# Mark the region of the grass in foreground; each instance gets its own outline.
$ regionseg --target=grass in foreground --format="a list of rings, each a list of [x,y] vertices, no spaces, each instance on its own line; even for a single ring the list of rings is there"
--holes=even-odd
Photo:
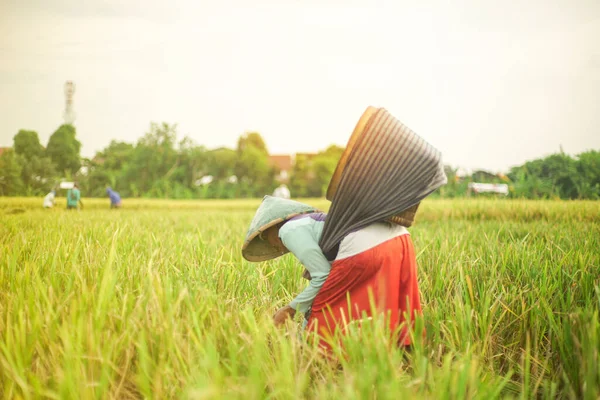
[[[356,331],[344,340],[348,355],[338,370],[319,357],[310,341],[298,341],[296,329],[277,331],[270,322],[272,312],[302,290],[301,267],[291,255],[260,265],[242,260],[239,247],[258,201],[127,201],[123,210],[109,211],[104,200],[85,200],[85,211],[41,210],[39,199],[0,199],[0,384],[4,398],[175,398],[361,398],[396,399],[405,396],[428,398],[552,398],[556,397],[597,399],[600,394],[600,224],[600,204],[591,202],[425,201],[411,232],[418,252],[419,280],[423,297],[427,338],[406,358],[400,351],[390,351],[378,325],[366,326],[360,336]],[[2,212],[22,208],[20,215]],[[315,204],[326,208],[327,202],[317,200]]]

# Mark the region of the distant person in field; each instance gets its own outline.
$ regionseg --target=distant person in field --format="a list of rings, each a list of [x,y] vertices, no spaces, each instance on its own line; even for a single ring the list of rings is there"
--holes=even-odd
[[[81,194],[77,184],[75,183],[73,186],[73,188],[68,190],[66,198],[67,198],[67,210],[76,210],[78,209],[80,204],[82,205],[81,198]]]
[[[52,208],[54,205],[55,201],[55,197],[56,193],[55,190],[53,190],[47,194],[44,198],[43,203],[43,207],[46,208]]]
[[[111,187],[107,187],[106,192],[110,199],[110,208],[121,208],[121,198],[118,192],[114,191]]]
[[[290,199],[291,195],[287,185],[283,184],[280,185],[280,186],[276,188],[273,194],[274,197],[277,197],[286,199]]]
[[[305,268],[303,277],[309,281],[309,285],[287,305],[279,309],[274,316],[274,323],[279,326],[297,313],[304,313],[304,327],[308,322],[311,307],[314,300],[330,272],[331,264],[324,256],[318,244],[327,215],[310,206],[290,200],[276,197],[265,196],[251,223],[242,252],[243,256],[250,261],[264,261],[278,257],[288,252],[292,252]]]

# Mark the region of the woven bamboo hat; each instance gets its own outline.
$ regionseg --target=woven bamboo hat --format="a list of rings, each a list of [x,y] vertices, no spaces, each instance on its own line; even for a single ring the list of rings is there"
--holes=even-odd
[[[363,135],[371,120],[380,109],[375,107],[369,106],[363,113],[355,127],[346,147],[337,165],[328,187],[326,195],[327,200],[332,201],[336,193],[345,168],[359,138]],[[420,203],[415,205],[388,219],[389,221],[406,227],[410,227],[414,221],[415,216]]]
[[[296,201],[270,196],[265,196],[254,217],[249,227],[242,249],[242,254],[245,259],[252,262],[257,262],[264,261],[278,257],[286,253],[278,250],[274,247],[261,234],[270,228],[299,215],[308,213],[319,212],[316,208],[310,206]]]

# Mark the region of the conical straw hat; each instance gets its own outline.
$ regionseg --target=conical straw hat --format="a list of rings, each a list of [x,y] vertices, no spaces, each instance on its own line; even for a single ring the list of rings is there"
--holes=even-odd
[[[256,262],[264,261],[278,257],[286,253],[278,250],[269,243],[261,234],[272,227],[299,215],[308,213],[319,212],[316,208],[310,206],[296,201],[270,196],[265,196],[261,204],[257,210],[248,230],[242,249],[242,254],[245,259],[249,261]]]

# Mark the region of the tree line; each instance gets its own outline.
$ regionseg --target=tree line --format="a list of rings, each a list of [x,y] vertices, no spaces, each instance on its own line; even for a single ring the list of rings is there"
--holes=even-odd
[[[444,197],[460,197],[468,195],[468,182],[501,183],[509,185],[509,196],[515,198],[542,199],[577,199],[600,200],[600,151],[592,150],[581,153],[573,157],[565,153],[561,149],[558,153],[526,162],[522,165],[511,168],[507,174],[491,174],[485,171],[477,171],[465,178],[457,175],[458,169],[449,166],[445,168],[448,179],[448,184],[438,190],[438,195]]]
[[[261,197],[273,191],[279,184],[277,177],[280,171],[270,160],[267,147],[259,132],[249,132],[240,136],[235,149],[226,148],[208,149],[187,137],[179,138],[176,125],[165,123],[151,123],[148,132],[134,144],[115,140],[89,160],[80,156],[81,143],[77,140],[75,126],[62,124],[50,137],[45,147],[41,144],[37,132],[22,129],[13,137],[13,147],[0,154],[0,196],[41,196],[56,187],[58,182],[64,180],[77,182],[85,197],[105,197],[105,188],[110,185],[126,197],[140,197],[181,199]],[[588,151],[572,157],[562,152],[531,161],[512,169],[506,174],[494,174],[484,171],[477,171],[467,176],[459,176],[456,168],[446,166],[448,184],[437,191],[433,196],[446,197],[466,196],[469,181],[509,184],[511,197],[526,198],[600,199],[600,151]],[[298,154],[290,172],[288,185],[293,197],[322,197],[344,148],[335,145],[315,154]]]
[[[51,136],[46,147],[41,145],[37,132],[22,129],[13,137],[13,148],[4,151],[0,157],[0,196],[40,196],[55,188],[61,180],[76,181],[85,197],[105,197],[105,188],[110,185],[126,197],[170,198],[176,199],[261,197],[272,192],[279,184],[277,177],[281,171],[270,161],[267,147],[259,132],[248,132],[240,136],[235,149],[226,148],[208,149],[188,137],[178,138],[177,125],[165,123],[151,123],[148,132],[134,144],[114,140],[90,159],[80,157],[81,143],[77,140],[75,126],[62,124]],[[309,156],[299,154],[290,175],[288,184],[295,197],[319,197],[323,195],[343,148],[336,146],[331,146],[325,150]]]

